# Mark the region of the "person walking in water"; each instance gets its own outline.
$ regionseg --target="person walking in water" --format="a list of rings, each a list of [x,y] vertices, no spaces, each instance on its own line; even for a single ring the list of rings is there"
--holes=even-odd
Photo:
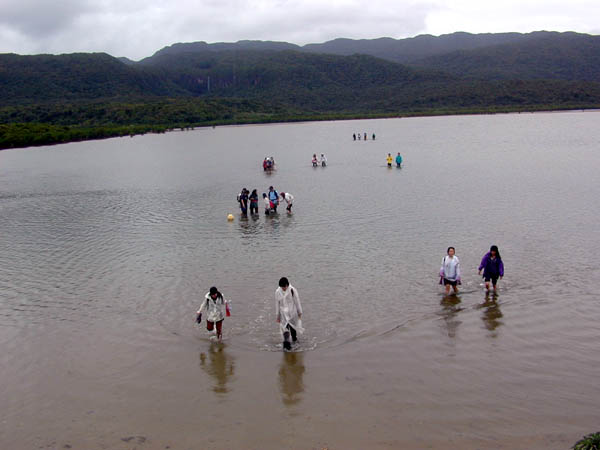
[[[387,165],[390,169],[392,167],[393,159],[391,153],[388,153],[387,158],[386,156]]]
[[[395,161],[396,159],[397,168],[400,168],[402,163],[402,157],[400,153],[401,152],[398,152]]]
[[[248,193],[249,191],[245,188],[243,188],[239,196],[239,200],[241,211],[244,216],[247,215],[248,203]]]
[[[448,295],[452,286],[454,293],[458,293],[457,285],[461,284],[460,262],[457,256],[455,256],[455,247],[448,247],[447,254],[443,259],[439,274],[440,274],[440,283],[445,286],[446,295]]]
[[[320,157],[320,160],[322,167],[326,167],[327,163],[327,159],[323,153],[322,153]]]
[[[285,201],[287,205],[286,209],[288,213],[291,213],[291,209],[293,205],[293,203],[294,197],[289,192],[287,193],[283,192],[280,194],[282,199],[285,200]]]
[[[271,208],[270,205],[271,203],[266,193],[263,193],[262,195],[263,199],[263,203],[265,208],[265,215],[269,215],[270,213]]]
[[[254,189],[253,190],[249,197],[250,205],[250,213],[253,214],[258,214],[258,196],[257,191],[258,190]]]
[[[353,133],[353,139],[355,142],[357,138],[356,137],[356,133]]]
[[[216,336],[219,341],[222,340],[222,327],[223,321],[226,315],[229,316],[230,312],[229,302],[223,298],[223,296],[216,287],[211,287],[208,293],[206,294],[203,302],[198,310],[196,319],[197,323],[201,323],[202,315],[203,311],[206,311],[207,330],[215,335],[215,326],[216,328]]]
[[[277,191],[272,187],[274,186],[270,186],[269,189],[268,195],[270,202],[270,208],[275,214],[277,211],[277,207],[279,203],[279,195]]]
[[[491,280],[493,286],[493,290],[496,291],[498,279],[502,279],[504,275],[504,267],[497,245],[492,245],[489,252],[484,255],[479,266],[478,271],[480,275],[483,269],[483,277],[485,281],[485,287],[488,292],[489,290],[489,285]]]
[[[276,307],[276,320],[279,325],[281,334],[283,339],[283,350],[291,350],[290,336],[293,342],[296,342],[298,333],[302,334],[304,330],[302,327],[301,316],[302,318],[302,309],[298,292],[289,282],[286,277],[282,277],[279,281],[279,286],[275,293]]]
[[[317,167],[318,165],[318,161],[317,156],[318,155],[314,154],[313,153],[312,162],[313,167]]]
[[[372,140],[375,140],[376,138],[376,136],[374,132],[372,135]]]

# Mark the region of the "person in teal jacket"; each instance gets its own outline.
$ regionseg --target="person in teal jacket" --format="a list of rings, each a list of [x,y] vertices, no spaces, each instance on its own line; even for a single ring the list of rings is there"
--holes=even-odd
[[[395,160],[398,168],[401,167],[402,161],[402,157],[400,153],[401,152],[398,152]]]

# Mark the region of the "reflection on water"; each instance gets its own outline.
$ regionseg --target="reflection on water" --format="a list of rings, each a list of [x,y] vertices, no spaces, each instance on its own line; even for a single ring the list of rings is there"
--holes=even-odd
[[[303,376],[305,371],[305,367],[303,361],[304,354],[301,352],[284,352],[279,371],[279,380],[282,397],[282,402],[287,406],[295,405],[300,402],[301,398],[300,394],[304,391]]]
[[[223,394],[229,391],[227,383],[233,379],[234,375],[234,363],[233,358],[229,355],[225,349],[226,347],[224,343],[211,342],[210,346],[207,353],[204,352],[200,353],[200,367],[209,375],[214,378],[213,392]]]
[[[484,325],[490,332],[490,337],[497,337],[498,333],[496,329],[504,323],[500,320],[503,316],[497,301],[498,297],[496,292],[491,293],[487,292],[486,294],[484,303],[478,305],[478,308],[483,310],[482,318]]]
[[[258,214],[249,214],[246,216],[240,215],[239,228],[243,238],[250,238],[255,237],[260,234],[261,230],[260,217]],[[242,241],[243,244],[246,241]]]
[[[442,307],[439,313],[443,320],[449,338],[455,338],[458,327],[462,322],[457,319],[457,314],[464,309],[458,305],[462,302],[459,296],[451,294],[444,296],[440,303]]]

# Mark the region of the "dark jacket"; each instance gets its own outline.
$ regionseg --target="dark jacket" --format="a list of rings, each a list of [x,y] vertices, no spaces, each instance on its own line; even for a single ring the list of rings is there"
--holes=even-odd
[[[484,275],[494,277],[500,276],[503,277],[504,275],[504,269],[502,260],[498,256],[494,259],[491,258],[490,252],[487,252],[482,259],[478,270],[484,270]]]

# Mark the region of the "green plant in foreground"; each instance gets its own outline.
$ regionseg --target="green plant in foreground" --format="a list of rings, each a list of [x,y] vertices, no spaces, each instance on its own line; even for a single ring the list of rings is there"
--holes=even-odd
[[[585,436],[580,440],[573,446],[573,450],[600,450],[600,432],[596,432]]]

